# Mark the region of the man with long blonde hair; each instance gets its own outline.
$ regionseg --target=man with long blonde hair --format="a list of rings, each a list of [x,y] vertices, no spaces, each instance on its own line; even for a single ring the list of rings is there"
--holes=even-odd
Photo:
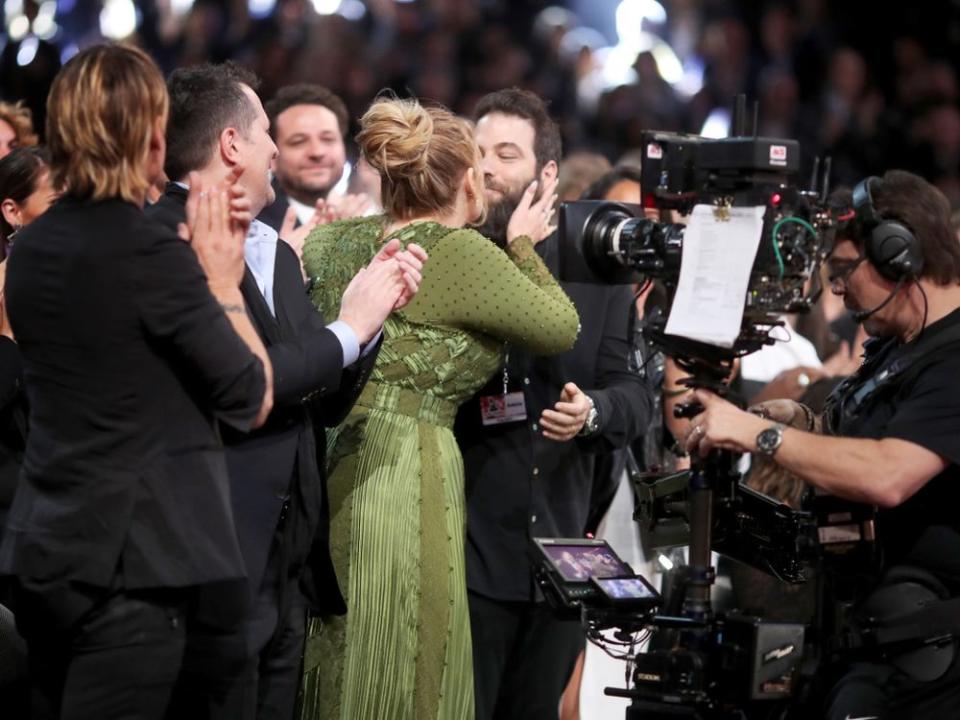
[[[271,365],[246,313],[239,286],[243,271],[243,238],[250,218],[249,203],[229,180],[214,186],[196,183],[181,237],[144,217],[144,196],[163,168],[168,100],[163,79],[153,61],[139,49],[103,44],[78,53],[60,72],[49,93],[47,135],[55,184],[66,191],[51,209],[21,233],[9,261],[5,299],[22,356],[30,416],[24,465],[0,551],[0,572],[15,576],[17,625],[28,644],[34,718],[162,718],[167,711],[194,623],[202,612],[227,623],[243,611],[223,604],[209,610],[197,602],[199,589],[214,585],[226,591],[222,597],[243,597],[244,569],[230,510],[226,468],[214,419],[243,430],[262,424],[272,405]],[[197,716],[187,707],[180,717]]]

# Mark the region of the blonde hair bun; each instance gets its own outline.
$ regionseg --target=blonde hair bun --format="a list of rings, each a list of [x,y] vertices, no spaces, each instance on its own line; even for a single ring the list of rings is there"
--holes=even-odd
[[[372,167],[385,176],[395,179],[416,176],[426,169],[429,156],[428,150],[434,133],[434,121],[429,111],[415,100],[399,99],[376,100],[360,120],[361,129],[356,138],[362,152]]]
[[[380,176],[382,205],[387,216],[394,219],[408,219],[447,213],[456,205],[468,170],[473,169],[477,178],[483,177],[479,165],[480,157],[470,124],[439,105],[422,106],[416,99],[381,98],[374,102],[361,119],[361,129],[356,138],[363,155]]]

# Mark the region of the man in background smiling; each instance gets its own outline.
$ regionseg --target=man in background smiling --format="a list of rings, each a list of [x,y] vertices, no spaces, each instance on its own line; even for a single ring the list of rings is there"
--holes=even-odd
[[[274,166],[276,201],[265,209],[258,218],[278,231],[283,238],[289,240],[289,231],[298,226],[322,224],[334,220],[364,215],[371,206],[371,199],[363,194],[331,197],[331,192],[343,177],[346,161],[345,137],[348,132],[348,113],[345,105],[339,97],[321,85],[297,84],[282,88],[265,106],[278,152]]]

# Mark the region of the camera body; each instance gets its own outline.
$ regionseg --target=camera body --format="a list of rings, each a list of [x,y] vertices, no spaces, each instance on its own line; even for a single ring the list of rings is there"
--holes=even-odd
[[[735,195],[746,188],[775,185],[788,186],[799,170],[799,145],[796,140],[748,136],[713,139],[694,135],[659,132],[647,132],[642,137],[644,156],[641,172],[641,194],[650,208],[679,210],[684,215],[697,203],[716,195]]]
[[[703,358],[720,362],[747,354],[773,342],[769,335],[772,328],[781,325],[780,315],[808,311],[816,294],[808,284],[824,258],[833,221],[826,205],[826,181],[822,192],[798,188],[799,147],[796,141],[759,137],[712,139],[672,133],[650,132],[643,135],[644,163],[641,169],[643,206],[607,201],[579,201],[561,204],[558,223],[560,242],[560,277],[564,281],[624,284],[655,278],[663,283],[671,303],[677,288],[683,257],[684,226],[665,217],[669,213],[687,214],[697,205],[710,205],[718,217],[737,207],[764,207],[762,236],[751,270],[740,333],[731,349],[663,334],[666,318],[648,329],[655,343],[676,358]]]
[[[708,634],[700,639],[703,644],[701,650],[685,647],[651,651],[637,656],[633,676],[635,697],[650,702],[662,702],[666,697],[687,705],[714,709],[729,705],[742,705],[759,701],[781,700],[792,696],[804,647],[805,627],[798,623],[772,622],[746,615],[730,614],[718,618],[711,626]]]

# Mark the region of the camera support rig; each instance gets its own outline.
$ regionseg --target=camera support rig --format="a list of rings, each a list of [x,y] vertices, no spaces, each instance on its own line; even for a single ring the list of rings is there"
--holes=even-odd
[[[653,617],[651,624],[672,638],[672,648],[636,656],[632,690],[608,688],[607,694],[632,698],[626,717],[651,719],[683,717],[709,719],[742,717],[743,706],[789,697],[793,690],[794,676],[804,645],[803,624],[771,622],[740,614],[714,615],[710,592],[716,576],[710,556],[714,549],[792,582],[804,582],[803,560],[812,549],[815,527],[810,514],[799,512],[739,484],[734,455],[726,451],[712,451],[708,457],[696,460],[694,470],[669,476],[652,483],[642,478],[635,479],[637,502],[635,517],[651,547],[677,544],[688,527],[689,563],[679,568],[681,604],[674,603],[673,614]],[[724,542],[714,543],[715,531]]]
[[[743,135],[744,99],[739,97],[734,112],[734,136],[718,140],[667,133],[646,133],[643,138],[644,164],[640,175],[644,208],[606,201],[566,203],[560,207],[560,277],[567,281],[618,284],[659,279],[673,302],[683,259],[683,225],[646,218],[647,212],[690,211],[696,204],[709,204],[719,216],[733,207],[764,207],[759,248],[751,269],[740,332],[731,347],[722,347],[665,333],[666,315],[646,327],[649,340],[691,374],[686,384],[720,391],[735,359],[774,342],[769,333],[782,323],[781,314],[807,311],[820,292],[817,271],[826,253],[824,240],[834,226],[827,204],[829,160],[819,189],[819,162],[815,163],[811,188],[801,191],[794,181],[800,167],[797,141]],[[816,542],[813,519],[742,485],[731,452],[714,450],[705,458],[696,458],[691,472],[638,483],[638,519],[648,532],[675,532],[681,524],[689,528],[689,564],[684,568],[682,605],[671,614],[653,617],[652,626],[676,631],[672,648],[637,655],[631,690],[608,689],[608,693],[633,698],[626,718],[713,718],[743,717],[737,707],[755,700],[786,697],[791,691],[791,673],[801,657],[804,626],[739,616],[714,617],[710,593],[715,576],[710,553],[715,548],[786,580],[803,581],[803,560]]]

